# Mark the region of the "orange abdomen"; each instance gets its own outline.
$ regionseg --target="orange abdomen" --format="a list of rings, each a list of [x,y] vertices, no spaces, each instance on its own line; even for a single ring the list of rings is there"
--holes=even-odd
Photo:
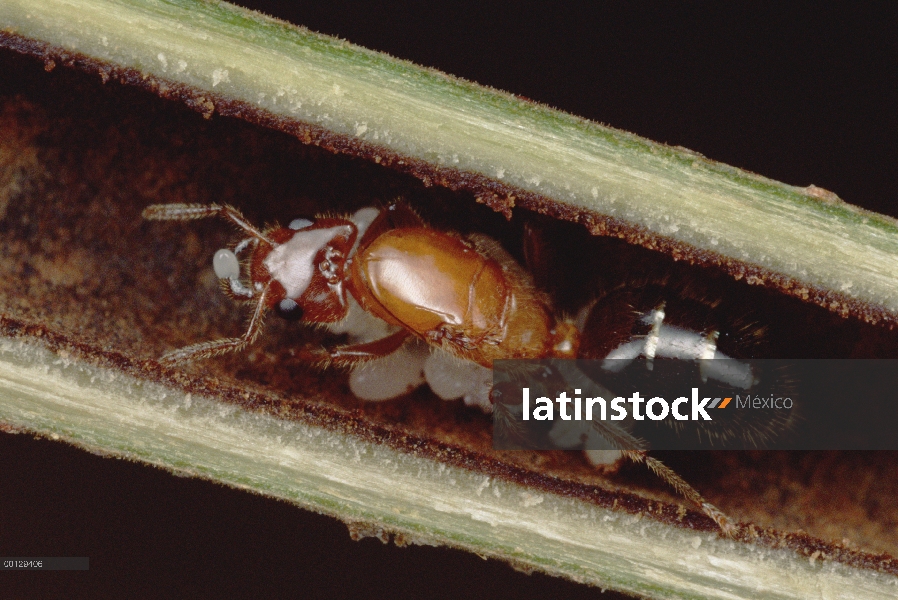
[[[426,228],[408,228],[387,231],[359,250],[352,263],[352,288],[355,296],[366,309],[387,321],[404,327],[430,342],[465,358],[490,367],[494,359],[544,356],[550,340],[550,320],[545,306],[537,300],[528,281],[524,286],[519,275],[512,275],[500,263],[479,251],[473,244],[453,235]]]
[[[417,333],[426,334],[447,327],[461,332],[473,341],[497,333],[500,328],[508,294],[501,269],[496,263],[485,258],[458,238],[435,230],[418,228],[391,230],[379,236],[354,258],[353,273],[361,276],[371,297],[391,318],[387,318]],[[371,306],[375,313],[379,306]]]

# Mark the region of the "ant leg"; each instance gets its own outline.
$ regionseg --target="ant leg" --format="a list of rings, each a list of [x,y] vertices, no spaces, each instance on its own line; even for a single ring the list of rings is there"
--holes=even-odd
[[[609,442],[612,447],[618,448],[621,455],[635,462],[644,464],[660,478],[673,488],[682,496],[694,504],[715,521],[726,537],[732,537],[735,532],[735,527],[724,513],[708,502],[691,486],[674,471],[655,458],[648,456],[645,450],[639,448],[646,448],[645,441],[635,437],[624,428],[599,420],[594,420],[591,424],[594,432]],[[560,362],[558,368],[565,381],[572,387],[584,387],[588,384],[586,375],[575,366],[568,363]]]
[[[258,296],[258,301],[247,330],[241,338],[227,338],[191,345],[168,353],[161,357],[159,361],[162,365],[170,366],[207,358],[220,354],[237,351],[254,342],[262,330],[265,301],[270,289],[266,286]]]
[[[674,471],[659,460],[647,455],[646,451],[637,449],[629,450],[620,449],[620,454],[634,462],[644,464],[661,479],[673,488],[682,496],[699,508],[707,515],[715,521],[726,537],[733,537],[736,528],[725,514],[703,498],[698,491],[691,486]],[[605,426],[602,422],[594,421],[593,426],[601,436],[619,448],[638,448],[644,445],[641,440],[635,438],[622,428]]]
[[[675,472],[660,461],[647,455],[644,451],[632,450],[623,450],[622,454],[629,459],[638,463],[643,463],[652,471],[684,497],[700,508],[707,515],[716,522],[726,537],[733,537],[737,528],[724,513],[708,502],[692,487]]]
[[[393,399],[408,393],[425,382],[423,371],[426,358],[429,354],[423,344],[406,344],[410,335],[406,330],[399,330],[382,338],[369,342],[341,346],[329,349],[319,348],[315,349],[305,348],[296,353],[298,359],[316,363],[323,368],[333,364],[350,368],[348,385],[356,399],[367,401],[379,401]]]
[[[163,204],[151,205],[145,208],[142,214],[143,218],[149,220],[166,220],[185,221],[213,217],[217,216],[230,221],[248,233],[255,238],[274,246],[277,246],[261,232],[248,222],[238,210],[228,205],[207,204],[209,205],[174,203],[170,204]]]
[[[400,330],[386,337],[369,342],[335,347],[329,351],[331,358],[336,361],[361,362],[389,355],[399,349],[405,342],[409,334],[405,329]]]
[[[384,357],[394,353],[403,346],[409,336],[407,330],[401,329],[385,337],[369,342],[339,346],[329,349],[322,348],[314,350],[304,349],[300,354],[300,358],[312,362],[320,362],[326,364],[331,364],[335,363],[340,366],[351,366]]]
[[[551,262],[555,257],[552,253],[543,231],[530,222],[526,222],[523,227],[523,234],[522,238],[523,246],[524,263],[535,283],[540,289],[551,289],[552,281],[552,275]]]

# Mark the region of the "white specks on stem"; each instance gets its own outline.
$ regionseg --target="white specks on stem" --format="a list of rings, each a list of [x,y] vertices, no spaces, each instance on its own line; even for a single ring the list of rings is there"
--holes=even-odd
[[[223,82],[230,82],[229,75],[229,71],[226,69],[215,69],[212,74],[212,84],[214,88],[219,84]]]
[[[522,506],[526,508],[532,507],[541,504],[545,499],[543,495],[526,491],[521,493],[522,501]]]

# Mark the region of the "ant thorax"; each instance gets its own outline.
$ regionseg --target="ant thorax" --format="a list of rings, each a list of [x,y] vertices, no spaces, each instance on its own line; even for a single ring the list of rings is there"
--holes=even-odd
[[[349,240],[354,234],[352,225],[342,225],[326,228],[312,228],[311,224],[296,231],[289,240],[273,248],[264,259],[262,263],[273,281],[277,282],[283,287],[286,298],[298,299],[306,293],[316,273],[320,273],[330,284],[337,284],[342,278],[342,253],[333,245],[336,240]],[[320,259],[316,265],[316,257]]]
[[[352,368],[349,378],[350,389],[357,398],[367,401],[390,400],[407,394],[426,383],[436,395],[445,400],[463,399],[466,404],[479,407],[488,412],[493,408],[488,398],[493,378],[490,370],[476,363],[459,358],[416,339],[411,339],[394,352],[386,356],[359,363]],[[350,345],[370,343],[395,333],[401,328],[390,324],[362,308],[350,294],[347,299],[348,308],[345,318],[335,323],[327,324],[326,329],[335,334],[345,334]],[[349,217],[358,230],[358,238],[347,261],[347,266],[351,263],[361,239],[380,211],[371,207],[361,209]]]

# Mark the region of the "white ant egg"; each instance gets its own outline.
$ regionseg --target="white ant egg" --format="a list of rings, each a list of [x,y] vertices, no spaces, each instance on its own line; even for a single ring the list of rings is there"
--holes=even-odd
[[[240,275],[240,265],[235,253],[228,249],[220,249],[214,254],[213,261],[213,268],[217,277],[221,279],[238,279]]]

